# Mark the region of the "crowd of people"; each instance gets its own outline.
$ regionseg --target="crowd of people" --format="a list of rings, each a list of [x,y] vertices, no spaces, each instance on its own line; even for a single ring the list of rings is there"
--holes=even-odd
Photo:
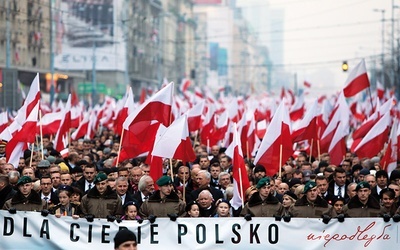
[[[247,220],[257,217],[272,217],[289,222],[292,217],[321,218],[325,224],[334,218],[342,222],[348,217],[380,217],[387,221],[400,221],[400,167],[388,174],[379,164],[379,158],[361,159],[351,153],[346,154],[340,166],[330,165],[330,156],[325,153],[318,159],[308,156],[306,152],[301,151],[295,156],[290,158],[274,176],[266,176],[266,169],[261,165],[254,166],[251,159],[245,160],[248,178],[251,186],[245,191],[243,205],[239,207],[233,207],[230,202],[234,194],[231,158],[225,154],[224,149],[214,144],[209,150],[204,146],[196,144],[194,149],[197,157],[195,161],[184,163],[175,159],[165,159],[162,167],[164,175],[155,180],[150,175],[150,166],[145,162],[145,158],[136,158],[121,162],[114,166],[118,156],[119,140],[111,131],[104,130],[101,135],[93,140],[79,140],[70,142],[68,156],[64,158],[54,149],[50,138],[45,136],[41,141],[43,148],[39,144],[26,150],[17,167],[7,163],[4,150],[6,142],[0,143],[0,208],[14,214],[18,211],[37,211],[44,215],[53,214],[57,217],[70,216],[77,219],[84,218],[89,222],[96,218],[105,218],[110,221],[135,220],[140,223],[144,220],[149,220],[152,224],[157,218],[166,217],[174,221],[179,217],[243,217]]]

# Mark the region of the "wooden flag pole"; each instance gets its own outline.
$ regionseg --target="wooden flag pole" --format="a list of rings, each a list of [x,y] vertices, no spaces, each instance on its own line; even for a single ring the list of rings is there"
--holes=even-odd
[[[318,157],[319,161],[321,161],[321,157],[320,146],[320,141],[318,138],[317,143]]]
[[[41,156],[42,160],[44,160],[44,156],[43,141],[43,137],[42,122],[42,117],[41,110],[39,110],[39,117],[40,133],[40,138],[41,152]]]
[[[239,179],[240,189],[240,193],[242,200],[241,198],[242,202],[242,207],[244,207],[244,202],[243,189],[242,176],[241,172],[241,168],[238,168],[239,172]]]
[[[169,158],[171,173],[171,177],[173,183],[174,181],[174,175],[172,163],[172,158]]]
[[[249,146],[248,140],[246,140],[246,147],[247,159],[250,161]]]
[[[283,149],[283,145],[281,143],[280,145],[280,150],[279,165],[279,175],[278,173],[279,178],[281,178],[282,172],[282,159],[283,151],[282,153]]]
[[[115,166],[118,167],[119,160],[120,156],[120,152],[121,150],[123,137],[124,133],[124,129],[122,129],[120,141],[119,145],[117,158]]]
[[[313,138],[311,139],[310,152],[309,159],[309,163],[311,163],[312,154],[313,144]]]
[[[369,85],[368,90],[369,95],[370,99],[371,109],[372,110],[371,114],[375,113],[374,112],[374,109],[372,101],[372,97],[370,87]]]

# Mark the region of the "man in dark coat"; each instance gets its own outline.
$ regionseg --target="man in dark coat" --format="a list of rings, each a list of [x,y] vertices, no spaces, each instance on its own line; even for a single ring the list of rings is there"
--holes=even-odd
[[[380,217],[380,211],[381,207],[378,200],[375,199],[371,194],[371,188],[368,182],[363,181],[358,183],[356,189],[357,195],[350,199],[348,203],[344,206],[343,211],[344,214],[349,217]]]
[[[220,199],[223,199],[223,193],[218,189],[210,185],[211,175],[208,171],[204,170],[201,170],[197,173],[196,180],[199,186],[199,188],[191,192],[191,200],[197,200],[199,193],[204,190],[209,190],[213,197],[213,200],[216,201]]]
[[[334,170],[333,177],[333,181],[331,181],[328,190],[328,195],[332,197],[335,197],[340,196],[345,199],[348,199],[347,189],[347,185],[350,183],[347,181],[345,169],[339,167]]]
[[[81,203],[81,209],[84,215],[92,215],[97,218],[106,218],[110,216],[116,216],[118,217],[123,215],[123,211],[121,199],[116,192],[111,189],[107,184],[107,177],[105,173],[99,172],[94,180],[95,187],[89,190],[87,194],[83,196]]]
[[[86,194],[89,190],[95,186],[94,182],[94,178],[96,177],[97,172],[96,167],[94,164],[90,164],[88,163],[85,167],[83,171],[83,177],[81,178],[72,185],[80,189],[82,193]]]
[[[13,189],[13,188],[9,183],[9,177],[5,175],[0,175],[0,208],[2,208],[3,207],[5,202],[13,197],[17,192],[17,191]]]
[[[332,214],[331,207],[324,199],[319,196],[319,192],[317,186],[317,184],[313,181],[309,181],[304,185],[303,197],[297,200],[291,210],[294,217],[317,218],[321,218],[322,215],[327,215],[331,217],[335,217],[337,215]]]
[[[185,203],[179,199],[178,195],[174,191],[172,179],[168,176],[163,176],[156,181],[160,189],[156,191],[150,196],[148,200],[144,202],[140,208],[140,213],[144,218],[148,218],[151,215],[159,217],[166,217],[173,214],[177,217],[183,215],[185,211]]]
[[[18,189],[17,193],[10,199],[6,201],[3,207],[4,210],[9,210],[10,208],[14,208],[19,211],[40,211],[44,209],[45,203],[41,199],[38,193],[33,190],[33,186],[32,179],[28,176],[22,176],[18,181],[17,185]]]
[[[271,181],[268,177],[264,177],[258,181],[257,186],[256,185],[258,191],[252,195],[250,199],[246,204],[240,214],[241,216],[245,216],[246,214],[250,214],[251,216],[260,217],[272,217],[277,215],[277,211],[281,209],[281,204],[277,198],[271,193],[271,186],[273,185]]]

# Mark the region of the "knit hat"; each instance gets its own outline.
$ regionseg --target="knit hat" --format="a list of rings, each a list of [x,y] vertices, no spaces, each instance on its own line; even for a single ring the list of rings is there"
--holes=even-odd
[[[356,191],[358,191],[363,188],[367,188],[370,189],[370,186],[368,182],[363,181],[359,183],[358,183],[356,187]]]
[[[134,205],[138,211],[139,207],[139,204],[135,201],[130,201],[126,202],[123,206],[124,211],[125,210],[129,207],[127,206]]]
[[[308,191],[316,187],[317,186],[315,182],[313,181],[308,181],[305,185],[304,187],[303,194],[307,193]]]
[[[290,191],[286,191],[283,195],[283,196],[287,195],[294,199],[295,200],[299,199],[298,198],[296,195],[295,193],[294,195],[294,193]]]
[[[197,205],[199,204],[195,201],[192,201],[190,202],[186,205],[185,210],[187,212],[191,210],[192,206],[196,204]]]
[[[254,169],[254,174],[260,172],[266,172],[265,167],[261,165],[257,165]]]
[[[51,164],[55,163],[56,159],[54,156],[51,155],[47,157],[46,160],[48,160],[50,163]]]
[[[105,180],[107,180],[107,175],[105,173],[101,172],[97,174],[93,182],[95,184],[96,184]]]
[[[119,246],[125,242],[129,241],[133,241],[136,242],[136,238],[135,234],[131,231],[125,228],[119,231],[118,231],[114,238],[114,248],[118,248]]]
[[[68,191],[71,195],[74,191],[73,188],[71,186],[67,185],[60,185],[58,189],[60,191]]]
[[[66,164],[65,162],[62,162],[57,165],[59,166],[61,171],[64,172],[68,172],[69,174],[69,168]]]
[[[38,168],[46,168],[50,167],[50,162],[47,160],[41,160],[37,165]]]
[[[162,186],[163,186],[167,185],[172,184],[172,180],[171,177],[165,175],[163,176],[157,180],[156,184],[161,187]]]
[[[364,175],[362,176],[369,175],[370,174],[370,170],[365,168],[364,168],[360,170],[359,175]]]
[[[32,181],[32,179],[28,176],[24,176],[20,177],[17,183],[17,186],[22,185],[29,183],[33,182]]]
[[[263,177],[265,178],[261,178],[258,182],[256,186],[258,190],[259,189],[262,188],[262,187],[270,185],[270,179],[267,177]]]
[[[217,206],[222,203],[226,203],[230,208],[231,206],[231,205],[229,201],[225,199],[221,199],[217,201],[216,206]]]

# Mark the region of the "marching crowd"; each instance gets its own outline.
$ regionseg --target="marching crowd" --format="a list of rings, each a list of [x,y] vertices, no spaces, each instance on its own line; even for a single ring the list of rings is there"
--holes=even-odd
[[[180,217],[243,217],[247,220],[251,220],[255,217],[273,217],[277,220],[290,221],[292,217],[321,218],[324,223],[328,223],[332,218],[342,222],[348,217],[381,217],[385,221],[400,222],[400,167],[388,173],[379,166],[379,158],[361,159],[351,153],[346,154],[340,166],[331,165],[329,154],[324,154],[317,160],[301,151],[298,155],[290,159],[282,166],[281,173],[274,176],[266,176],[266,169],[260,165],[254,166],[250,160],[246,160],[247,177],[251,185],[244,193],[243,206],[233,207],[230,202],[234,193],[231,158],[224,153],[224,148],[214,145],[208,153],[203,145],[195,145],[196,160],[187,164],[175,159],[166,159],[162,166],[164,175],[154,181],[150,174],[150,166],[146,164],[144,158],[136,158],[114,165],[118,156],[119,140],[109,130],[104,130],[101,135],[93,140],[73,140],[69,146],[69,155],[64,158],[54,149],[50,137],[42,137],[43,151],[40,144],[26,151],[16,167],[7,162],[5,155],[5,142],[0,142],[0,208],[15,214],[19,211],[38,211],[44,216],[53,213],[56,217],[71,216],[76,219],[83,218],[90,222],[95,218],[105,218],[109,221],[135,220],[140,223],[144,220],[148,220],[152,223],[159,217],[168,217],[173,221]],[[159,187],[155,191],[155,183]]]

